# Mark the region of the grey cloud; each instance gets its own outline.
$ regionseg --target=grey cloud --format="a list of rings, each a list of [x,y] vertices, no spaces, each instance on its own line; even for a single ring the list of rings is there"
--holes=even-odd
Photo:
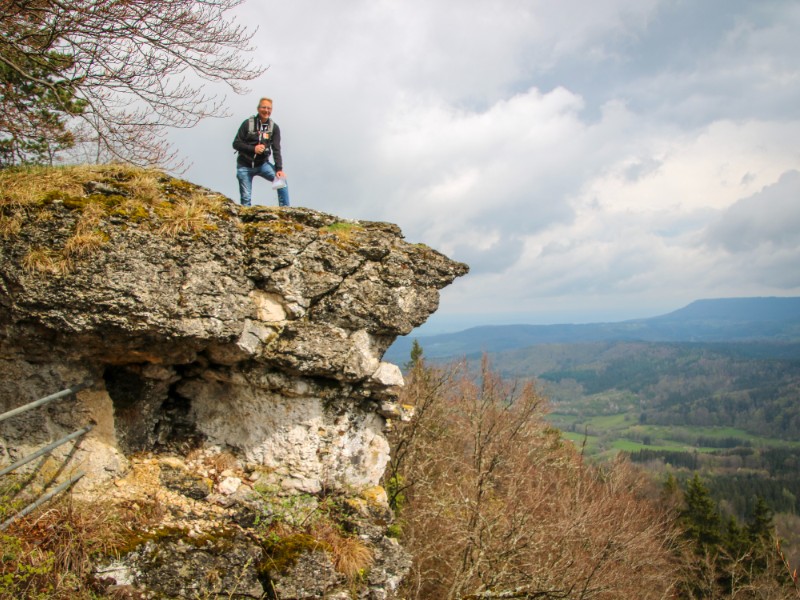
[[[624,172],[624,176],[629,182],[634,182],[655,172],[664,162],[651,157],[647,157],[629,166]]]
[[[766,0],[756,3],[749,0],[708,0],[701,2],[661,2],[646,24],[638,29],[630,28],[628,35],[608,36],[600,41],[605,47],[598,61],[582,56],[566,56],[553,68],[538,76],[539,84],[546,88],[560,83],[587,98],[589,115],[597,116],[599,107],[609,100],[622,98],[634,112],[675,123],[682,128],[702,125],[721,118],[773,118],[777,116],[797,117],[800,104],[800,88],[797,84],[798,67],[795,58],[800,52],[800,38],[796,34],[800,21],[796,3],[780,0]]]
[[[800,252],[796,251],[792,252],[783,252],[777,255],[766,256],[767,260],[758,261],[764,264],[755,265],[753,276],[753,280],[765,286],[771,287],[796,293],[797,288],[800,287],[800,269],[798,269],[798,263],[800,263]]]
[[[574,217],[574,210],[564,199],[576,190],[577,186],[573,187],[567,182],[546,181],[531,185],[533,191],[518,190],[508,193],[504,198],[502,209],[496,210],[492,207],[493,199],[491,194],[486,194],[482,200],[486,205],[485,210],[472,220],[472,224],[478,227],[490,224],[509,236],[535,234],[555,225],[569,223]]]
[[[722,247],[732,253],[740,253],[749,252],[764,246],[771,248],[793,248],[800,256],[800,172],[792,170],[784,173],[776,183],[763,189],[761,192],[737,202],[726,210],[717,220],[708,226],[706,241],[708,245]]]
[[[501,273],[514,264],[520,258],[523,248],[523,241],[514,237],[504,237],[485,249],[480,248],[472,244],[456,244],[450,254],[452,258],[468,264],[472,275],[478,275],[484,273]]]

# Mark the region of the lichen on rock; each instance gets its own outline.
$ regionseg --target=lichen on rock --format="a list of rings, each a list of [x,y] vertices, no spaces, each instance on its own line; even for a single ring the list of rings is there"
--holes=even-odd
[[[379,360],[392,341],[423,322],[437,307],[439,290],[467,269],[430,249],[406,243],[395,225],[359,221],[343,229],[338,218],[303,208],[254,208],[242,210],[231,202],[201,211],[206,226],[168,235],[164,233],[165,204],[178,204],[177,189],[194,198],[203,190],[162,176],[163,197],[150,198],[150,219],[126,219],[97,199],[98,210],[90,210],[94,195],[135,198],[135,189],[129,189],[101,169],[84,185],[86,202],[44,189],[40,201],[20,206],[4,204],[5,217],[17,219],[19,230],[1,238],[0,345],[8,383],[0,392],[3,406],[13,406],[23,398],[50,393],[84,380],[94,380],[94,393],[105,391],[115,416],[114,436],[106,435],[103,442],[125,454],[170,443],[190,429],[197,438],[292,473],[292,481],[305,480],[314,488],[376,484],[386,443],[376,443],[383,427],[377,408],[401,380],[397,368]],[[90,212],[94,228],[108,241],[71,261],[68,272],[56,273],[25,266],[23,258],[37,247],[58,255]],[[3,431],[8,445],[16,447],[13,433]]]
[[[157,172],[114,166],[5,171],[0,183],[0,412],[84,381],[93,382],[89,389],[0,425],[0,461],[7,462],[90,422],[96,426],[77,446],[55,452],[88,473],[79,484],[85,491],[125,476],[132,456],[160,452],[184,453],[205,448],[228,453],[259,471],[265,483],[287,493],[354,493],[377,485],[389,456],[384,427],[402,378],[398,368],[380,359],[393,340],[423,323],[438,307],[439,291],[468,269],[427,247],[406,243],[396,225],[364,221],[352,222],[305,208],[241,208],[218,194]]]

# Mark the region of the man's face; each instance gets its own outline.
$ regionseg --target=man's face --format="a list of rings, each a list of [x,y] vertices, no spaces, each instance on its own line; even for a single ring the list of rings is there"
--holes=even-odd
[[[272,110],[272,105],[270,102],[262,101],[257,108],[259,117],[263,121],[270,117]]]

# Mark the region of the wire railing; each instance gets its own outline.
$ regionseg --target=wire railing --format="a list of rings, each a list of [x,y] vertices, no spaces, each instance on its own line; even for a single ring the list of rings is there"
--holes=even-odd
[[[4,476],[69,442],[83,436],[93,429],[93,425],[89,424],[39,449],[9,465],[0,469],[0,477]],[[79,471],[50,491],[46,492],[43,490],[40,496],[0,524],[0,531],[4,531],[16,520],[28,514],[60,493],[69,488],[85,475],[85,471]],[[91,386],[93,382],[85,382],[0,414],[0,422],[47,404],[53,401],[76,393]]]
[[[0,422],[37,407],[42,406],[60,398],[76,393],[91,386],[93,382],[85,382],[72,387],[21,406],[1,414],[0,415]]]

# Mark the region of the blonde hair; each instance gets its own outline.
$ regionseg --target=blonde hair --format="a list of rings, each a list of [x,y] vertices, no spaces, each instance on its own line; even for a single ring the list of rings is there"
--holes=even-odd
[[[271,98],[265,97],[263,97],[259,100],[258,105],[265,101],[268,101],[270,104],[271,105],[273,104],[273,100]]]

